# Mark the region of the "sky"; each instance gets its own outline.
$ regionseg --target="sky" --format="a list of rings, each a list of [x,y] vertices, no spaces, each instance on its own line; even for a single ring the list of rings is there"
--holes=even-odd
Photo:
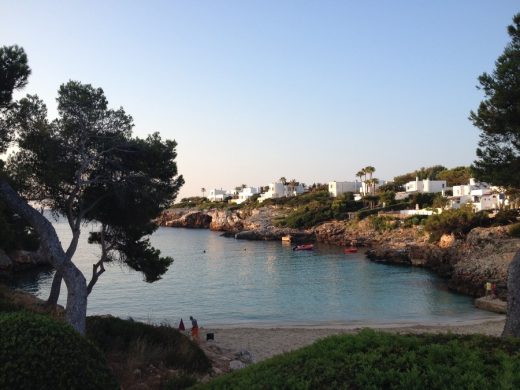
[[[35,93],[47,103],[50,117],[56,116],[56,91],[61,84],[73,79],[103,88],[112,108],[123,107],[135,120],[134,134],[142,138],[153,131],[178,142],[178,167],[186,182],[178,198],[201,195],[201,187],[232,189],[238,185],[261,186],[283,177],[306,183],[354,180],[358,170],[368,165],[376,167],[374,176],[384,180],[426,166],[440,164],[449,168],[473,163],[479,132],[467,118],[471,110],[476,110],[484,94],[476,88],[479,74],[493,71],[494,63],[509,41],[506,28],[520,9],[518,0],[361,1],[297,0],[74,1],[0,0],[0,45],[20,44],[27,52],[32,73],[27,87],[16,97]]]

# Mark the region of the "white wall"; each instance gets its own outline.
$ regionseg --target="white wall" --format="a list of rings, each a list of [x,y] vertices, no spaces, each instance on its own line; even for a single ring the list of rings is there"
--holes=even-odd
[[[441,192],[447,188],[446,181],[442,180],[430,180],[428,179],[424,180],[420,180],[416,179],[415,181],[411,181],[405,184],[405,188],[406,192],[432,193]]]
[[[361,182],[348,182],[350,181],[340,182],[333,181],[329,182],[329,194],[334,197],[336,197],[341,194],[349,192],[357,192],[360,190],[361,186]]]

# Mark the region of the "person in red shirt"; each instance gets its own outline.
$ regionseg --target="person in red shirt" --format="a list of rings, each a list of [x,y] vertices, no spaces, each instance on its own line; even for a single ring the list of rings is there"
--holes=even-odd
[[[191,316],[190,315],[190,319],[192,323],[191,335],[194,340],[198,340],[199,338],[199,329],[198,324],[196,319]]]

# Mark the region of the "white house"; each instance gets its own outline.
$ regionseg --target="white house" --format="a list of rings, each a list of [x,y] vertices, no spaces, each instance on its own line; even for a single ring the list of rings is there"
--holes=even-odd
[[[491,186],[490,184],[483,182],[478,182],[473,178],[471,178],[468,185],[453,186],[453,196],[449,198],[451,208],[457,209],[461,207],[462,205],[470,203],[476,211],[489,210],[497,209],[508,203],[502,189],[498,187]]]
[[[274,198],[286,197],[295,196],[299,194],[302,194],[305,190],[302,184],[299,184],[295,186],[288,184],[284,185],[283,183],[279,182],[274,182],[269,184],[269,190],[262,194],[258,199],[260,203],[267,199]]]
[[[222,201],[228,196],[228,192],[226,190],[220,189],[210,189],[208,197],[209,200],[214,202],[217,201]]]
[[[244,202],[251,197],[256,194],[259,194],[260,192],[259,188],[255,187],[245,187],[238,192],[238,197],[235,201],[236,204],[240,204]]]
[[[425,193],[435,193],[442,192],[447,189],[447,184],[445,180],[429,180],[431,179],[420,180],[417,176],[415,181],[411,181],[405,184],[405,189],[408,193],[412,192]]]
[[[359,191],[361,188],[361,182],[355,181],[356,182],[351,182],[347,181],[343,182],[331,181],[328,185],[329,193],[331,196],[336,197],[341,194],[345,193],[350,192],[354,193]]]

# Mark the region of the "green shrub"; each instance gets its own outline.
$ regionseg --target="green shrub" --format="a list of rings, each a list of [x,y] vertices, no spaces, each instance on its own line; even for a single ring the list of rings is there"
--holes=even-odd
[[[493,226],[500,226],[507,225],[518,221],[518,210],[516,209],[509,209],[507,210],[501,210],[497,212],[493,220]]]
[[[421,225],[428,217],[429,216],[423,215],[414,215],[414,216],[407,218],[403,220],[403,227],[408,228],[412,227],[413,226]]]
[[[0,388],[5,389],[112,389],[119,388],[106,364],[104,356],[93,344],[73,330],[69,325],[54,320],[47,316],[26,312],[0,313]]]
[[[210,369],[211,363],[199,346],[175,329],[166,325],[156,326],[113,317],[89,316],[87,320],[87,337],[107,353],[125,354],[132,357],[136,364],[156,364],[163,363],[168,367],[184,369],[199,372],[205,372]]]
[[[378,232],[381,232],[395,229],[397,226],[395,219],[390,217],[380,216],[370,216],[369,219],[373,229]]]
[[[490,226],[491,221],[486,212],[480,212],[476,213],[469,207],[462,207],[459,209],[449,210],[445,211],[440,214],[434,214],[427,219],[425,223],[425,230],[430,233],[430,241],[435,242],[439,240],[443,234],[453,234],[460,239],[475,227],[485,227]]]
[[[509,229],[509,234],[513,237],[515,237],[520,238],[520,223],[516,223],[516,224],[510,226]]]
[[[505,339],[481,336],[431,335],[395,335],[368,330],[364,330],[356,335],[343,335],[329,337],[305,348],[270,359],[196,387],[200,389],[373,389],[509,389],[520,388],[520,339]]]

